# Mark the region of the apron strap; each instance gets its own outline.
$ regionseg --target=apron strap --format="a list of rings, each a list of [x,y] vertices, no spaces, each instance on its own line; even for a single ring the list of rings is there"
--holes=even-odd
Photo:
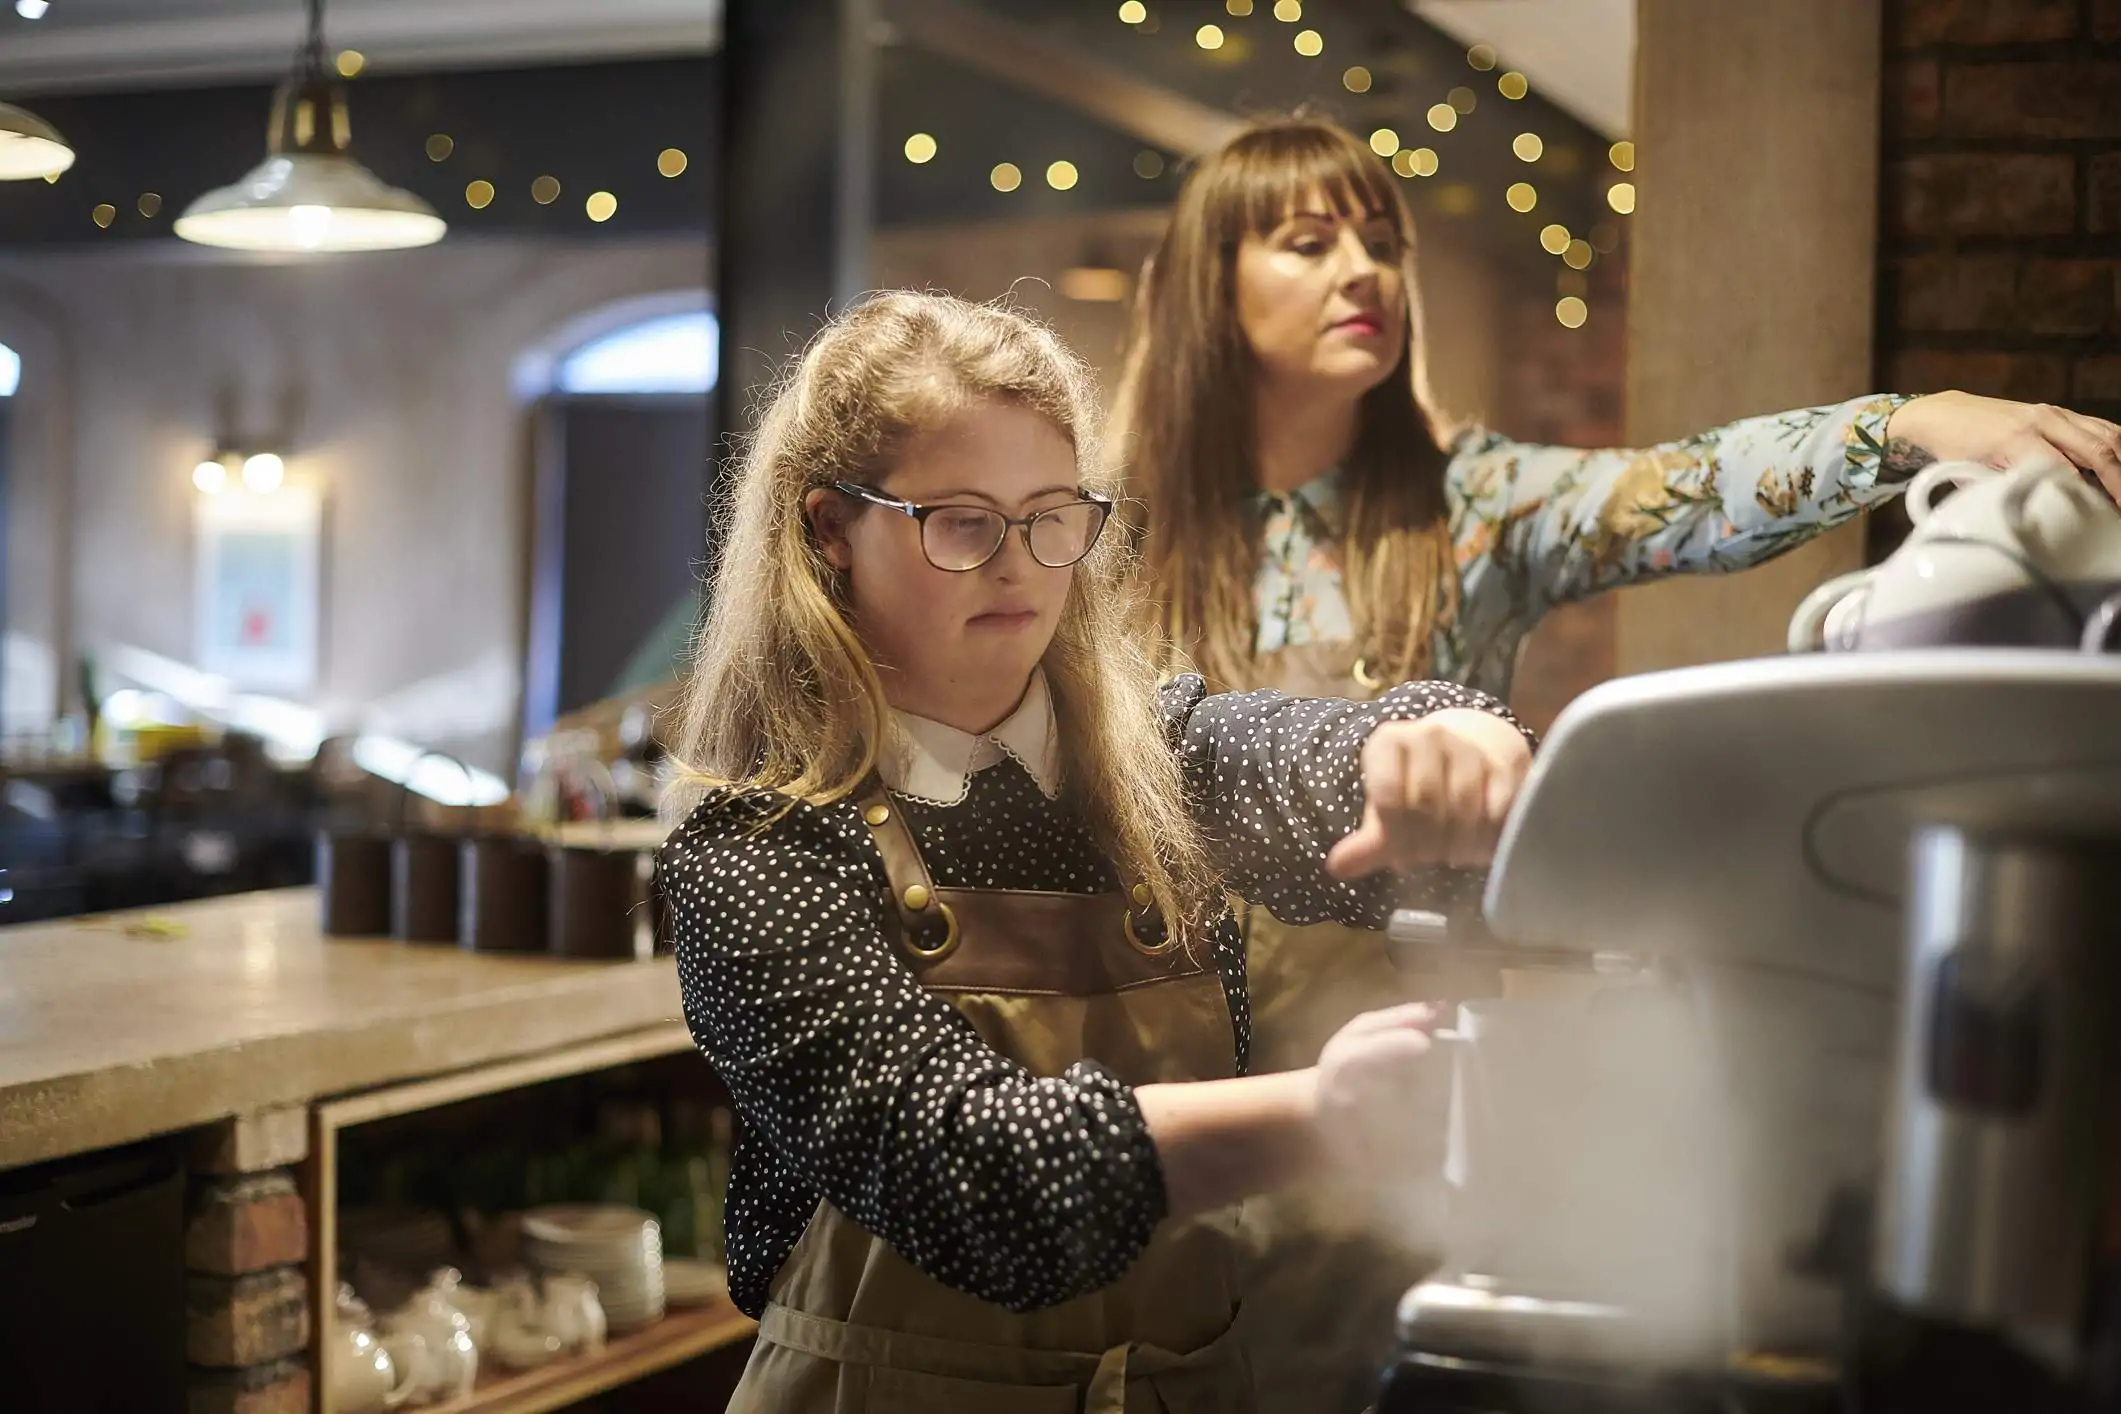
[[[1126,1414],[1126,1389],[1129,1346],[1121,1345],[1106,1351],[1099,1360],[1086,1392],[1083,1414]]]
[[[1222,1373],[1217,1385],[1234,1379],[1236,1388],[1248,1390],[1243,1351],[1234,1325],[1200,1350],[1182,1356],[1153,1346],[1121,1345],[1097,1354],[958,1341],[862,1325],[797,1311],[773,1301],[760,1316],[757,1339],[835,1363],[868,1365],[1005,1384],[1074,1385],[1085,1391],[1084,1414],[1126,1414],[1129,1378],[1150,1381]],[[1226,1397],[1208,1405],[1181,1404],[1181,1408],[1206,1407],[1242,1414]]]
[[[1073,1351],[1042,1350],[1021,1346],[958,1341],[842,1321],[769,1303],[758,1324],[758,1339],[837,1363],[880,1366],[964,1379],[1051,1385],[1085,1385],[1098,1374],[1102,1357]]]
[[[860,796],[861,814],[881,853],[895,908],[906,937],[917,937],[935,926],[939,918],[935,885],[909,826],[880,783],[873,778],[864,787]]]

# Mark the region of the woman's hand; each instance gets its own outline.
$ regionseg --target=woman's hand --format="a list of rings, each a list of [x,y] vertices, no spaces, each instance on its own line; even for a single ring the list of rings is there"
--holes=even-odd
[[[1327,1157],[1338,1171],[1371,1180],[1405,1176],[1417,1164],[1437,1159],[1434,1088],[1430,1071],[1439,1064],[1429,1032],[1435,1022],[1435,1009],[1428,1003],[1412,1003],[1358,1015],[1327,1040],[1315,1067],[1314,1126]]]
[[[1385,722],[1372,732],[1363,749],[1362,771],[1366,800],[1362,824],[1330,850],[1324,863],[1329,874],[1340,879],[1357,879],[1383,868],[1406,869],[1429,865],[1474,866],[1487,863],[1530,764],[1531,750],[1522,733],[1508,719],[1476,709],[1452,708],[1416,720]]]
[[[2045,463],[2067,463],[2094,473],[2109,495],[2121,501],[2121,425],[2045,404],[2027,404],[1957,392],[1943,392],[1913,399],[1894,411],[1887,428],[1887,459],[1897,472],[1908,476],[1931,461],[1967,461],[2005,469]]]

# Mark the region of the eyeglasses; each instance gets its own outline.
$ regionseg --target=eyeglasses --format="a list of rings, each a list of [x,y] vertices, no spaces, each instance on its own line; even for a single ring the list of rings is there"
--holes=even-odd
[[[935,568],[955,573],[979,569],[999,552],[1011,527],[1020,528],[1027,549],[1036,562],[1051,569],[1076,565],[1094,548],[1111,513],[1111,499],[1082,492],[1079,499],[1020,518],[1011,518],[994,509],[971,505],[922,505],[888,496],[869,487],[842,481],[833,483],[831,489],[860,501],[909,516],[919,524],[924,555]]]

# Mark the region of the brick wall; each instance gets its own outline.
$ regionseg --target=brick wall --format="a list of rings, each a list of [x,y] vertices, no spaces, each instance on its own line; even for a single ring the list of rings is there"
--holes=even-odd
[[[1530,284],[1512,287],[1504,315],[1504,379],[1498,425],[1519,439],[1558,445],[1605,447],[1622,445],[1626,354],[1626,245],[1597,259],[1586,274],[1590,319],[1575,331],[1559,325],[1553,313],[1558,294]],[[1511,705],[1535,729],[1544,732],[1568,700],[1614,674],[1618,601],[1610,593],[1551,613],[1533,633],[1522,656]]]
[[[1878,339],[1880,383],[1917,393],[1950,388],[2029,401],[2058,403],[2121,421],[2121,0],[1887,0]],[[1898,514],[1873,517],[1873,557],[1896,544],[1905,523]]]

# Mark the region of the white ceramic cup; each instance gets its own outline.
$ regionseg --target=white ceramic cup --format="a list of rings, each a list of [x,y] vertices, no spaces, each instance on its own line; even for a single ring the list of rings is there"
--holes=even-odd
[[[1970,606],[2045,586],[2121,586],[2121,512],[2067,463],[2047,462],[2005,472],[1973,463],[1939,463],[1925,469],[1909,486],[1906,503],[1913,528],[1904,545],[1881,565],[1840,575],[1813,590],[1794,612],[1787,635],[1789,651],[1844,650],[1952,642],[1972,621],[1953,622]],[[2026,624],[2030,642],[2104,652],[2121,616],[2121,603],[2060,607],[2048,615],[2036,600]],[[1954,494],[1939,503],[1939,493],[1950,487]]]

